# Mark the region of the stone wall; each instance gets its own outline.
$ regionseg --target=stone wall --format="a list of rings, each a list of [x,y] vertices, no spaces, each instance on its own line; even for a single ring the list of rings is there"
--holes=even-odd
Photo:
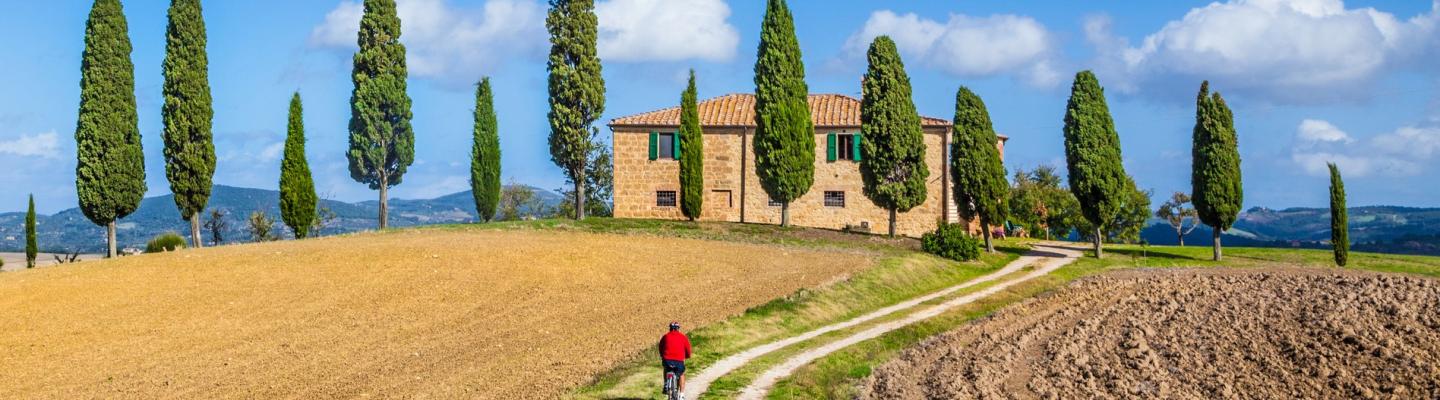
[[[770,204],[753,167],[754,157],[753,146],[743,145],[754,137],[752,130],[745,128],[713,128],[705,130],[705,184],[707,197],[701,219],[706,220],[738,222],[742,222],[779,224],[781,208]],[[841,129],[817,128],[815,182],[810,191],[791,205],[791,221],[794,225],[832,229],[868,225],[873,233],[884,233],[888,228],[888,211],[875,206],[863,193],[863,185],[857,162],[846,160],[826,161],[826,135],[830,133],[856,133],[859,128]],[[648,160],[650,128],[616,127],[614,131],[615,217],[624,218],[684,219],[678,207],[657,207],[656,191],[679,191],[678,160]],[[952,207],[941,207],[942,201],[950,196],[942,185],[944,178],[947,128],[925,128],[926,158],[930,174],[928,178],[928,199],[921,206],[898,215],[897,232],[907,236],[918,236],[933,229]],[[827,191],[844,192],[845,207],[826,207],[823,199]],[[675,128],[661,128],[654,131],[669,132]],[[950,221],[958,221],[951,210]]]

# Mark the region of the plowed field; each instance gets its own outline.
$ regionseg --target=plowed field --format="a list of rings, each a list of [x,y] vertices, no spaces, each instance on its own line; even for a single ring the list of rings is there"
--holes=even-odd
[[[866,386],[866,399],[1029,398],[1440,398],[1440,279],[1325,269],[1210,270],[1128,271],[1079,281],[1066,289],[1004,309],[992,317],[951,331],[912,349],[877,370]]]
[[[867,252],[654,237],[542,231],[422,230],[315,240],[202,249],[0,274],[0,398],[467,398],[500,399],[553,398],[651,346],[671,319],[693,326],[718,320],[803,288],[825,284],[871,264],[875,254]]]

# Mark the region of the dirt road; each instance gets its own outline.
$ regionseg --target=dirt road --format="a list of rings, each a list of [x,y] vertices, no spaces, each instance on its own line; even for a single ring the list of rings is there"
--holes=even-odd
[[[1009,307],[994,316],[930,340],[875,371],[865,387],[865,399],[1055,398],[1440,398],[1440,279],[1328,269],[1285,269],[1146,270],[1121,272],[1080,281],[1061,291]]]
[[[852,328],[885,316],[905,312],[913,312],[924,303],[950,295],[961,290],[997,280],[1043,262],[1046,272],[1054,269],[1049,266],[1056,260],[1073,259],[1078,253],[1062,247],[1047,247],[1023,255],[994,272],[967,282],[886,307],[843,322],[826,326],[798,335],[749,349],[723,359],[689,376],[686,387],[686,398],[698,398],[709,390],[709,386],[716,380],[767,354],[829,333]],[[745,394],[752,396],[763,395],[775,381],[786,376],[796,368],[814,359],[864,339],[851,337],[841,341],[851,341],[837,347],[833,344],[824,350],[812,350],[792,358],[788,363],[800,363],[781,370],[767,371],[767,383],[747,388]],[[955,301],[969,302],[978,296],[967,296],[918,312],[907,319],[909,323],[933,316],[929,314],[956,306]],[[883,333],[904,326],[893,322],[885,324],[878,332]]]
[[[839,340],[827,343],[792,356],[779,364],[765,371],[740,392],[737,398],[743,400],[763,400],[776,382],[791,375],[795,370],[820,358],[845,348],[879,336],[926,319],[932,318],[952,309],[992,295],[1009,287],[1049,273],[1072,262],[1080,256],[1083,252],[1068,247],[1048,246],[1037,246],[1035,250],[1013,263],[1025,262],[1012,271],[1027,267],[1031,268],[1030,272],[1016,278],[1006,279],[979,291],[949,300],[941,304],[922,308],[900,319],[879,324]]]

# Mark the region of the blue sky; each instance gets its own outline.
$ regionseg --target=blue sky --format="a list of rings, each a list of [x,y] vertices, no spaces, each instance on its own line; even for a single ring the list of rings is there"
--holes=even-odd
[[[1323,206],[1327,200],[1323,163],[1336,160],[1346,171],[1351,204],[1440,206],[1440,75],[1440,2],[1359,0],[1110,1],[1098,2],[791,0],[812,92],[856,95],[867,41],[880,33],[895,37],[908,64],[920,113],[949,119],[957,87],[966,84],[986,99],[997,130],[1012,137],[1006,159],[1009,169],[1063,164],[1061,124],[1070,81],[1076,71],[1092,68],[1099,74],[1124,145],[1125,165],[1141,186],[1162,194],[1188,188],[1193,99],[1201,79],[1210,79],[1234,110],[1239,131],[1248,206]],[[289,95],[298,89],[305,101],[309,156],[322,196],[349,201],[373,199],[375,193],[349,179],[345,161],[350,65],[359,0],[205,1],[215,111],[214,130],[219,161],[216,184],[276,188]],[[564,184],[561,172],[550,163],[546,146],[543,2],[531,0],[399,0],[410,61],[417,162],[391,196],[423,199],[466,189],[474,82],[484,75],[492,76],[500,119],[504,177],[550,189]],[[0,90],[0,210],[22,210],[25,193],[34,192],[42,213],[74,207],[74,128],[84,24],[91,2],[0,0],[0,54],[5,54]],[[757,0],[600,0],[601,45],[608,96],[605,120],[677,104],[686,69],[698,70],[701,98],[753,90],[751,73],[764,2]],[[167,193],[159,133],[166,0],[126,1],[151,196]]]

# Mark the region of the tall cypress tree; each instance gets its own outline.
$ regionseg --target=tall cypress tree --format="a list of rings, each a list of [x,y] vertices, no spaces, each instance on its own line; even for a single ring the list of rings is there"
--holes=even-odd
[[[1007,202],[1009,187],[1004,166],[998,148],[999,137],[995,132],[987,109],[981,98],[963,85],[957,92],[951,155],[954,200],[961,215],[968,220],[979,220],[988,252],[994,252],[991,227],[1004,221],[1008,212]]]
[[[36,222],[36,214],[33,193],[29,198],[28,210],[26,215],[25,224],[25,236],[26,244],[25,251],[27,268],[34,268],[38,254]]]
[[[1328,163],[1330,175],[1330,207],[1333,251],[1336,264],[1342,267],[1346,266],[1348,262],[1348,252],[1350,244],[1348,237],[1348,215],[1344,185],[1338,166],[1333,163]]]
[[[388,227],[388,188],[401,184],[403,176],[414,159],[414,134],[411,124],[411,101],[406,91],[407,84],[406,47],[400,42],[401,26],[394,0],[365,0],[358,38],[359,50],[353,57],[354,67],[352,75],[354,86],[351,101],[350,139],[347,155],[352,179],[379,191],[379,229]]]
[[[130,57],[132,49],[128,35],[128,26],[119,0],[95,0],[86,24],[85,45],[81,67],[81,95],[75,134],[77,150],[76,187],[81,211],[94,223],[107,227],[108,255],[113,258],[117,253],[116,220],[129,215],[137,209],[146,191],[143,151],[138,126],[134,85],[134,68]]]
[[[763,188],[772,199],[782,204],[781,226],[789,226],[790,203],[808,193],[814,181],[815,137],[808,101],[808,90],[800,46],[796,37],[792,16],[784,0],[768,0],[757,55],[754,80],[756,87],[755,119],[756,125],[753,141],[756,172]]]
[[[887,36],[878,36],[872,43],[867,53],[868,67],[862,87],[861,122],[861,172],[865,195],[878,206],[889,211],[889,236],[896,236],[897,213],[908,211],[923,203],[927,196],[926,181],[929,171],[925,163],[926,148],[920,118],[912,100],[910,81],[895,43]]]
[[[501,157],[498,130],[498,122],[493,103],[493,94],[489,78],[485,77],[478,85],[476,96],[476,107],[474,113],[474,124],[471,173],[471,181],[472,191],[476,206],[478,218],[481,222],[489,222],[495,218],[502,189],[501,184]]]
[[[703,134],[698,115],[697,94],[695,75],[691,69],[687,89],[682,93],[681,102],[680,130],[679,134],[681,146],[680,163],[681,209],[683,214],[692,221],[698,219],[701,215],[703,205],[704,187],[703,164]]]
[[[306,142],[303,118],[303,107],[301,95],[297,92],[292,97],[289,110],[289,118],[280,178],[280,204],[282,221],[290,228],[297,239],[309,237],[317,216],[318,197],[305,153]]]
[[[547,66],[550,110],[548,115],[551,131],[548,139],[552,161],[564,171],[574,188],[574,218],[578,220],[586,218],[586,169],[598,130],[591,126],[605,111],[605,88],[596,47],[598,38],[598,20],[594,12],[594,0],[550,0],[550,8],[546,21],[552,45]]]
[[[166,173],[175,202],[181,217],[190,223],[192,247],[202,247],[200,219],[210,196],[216,159],[212,136],[212,99],[208,79],[208,61],[206,47],[206,30],[200,0],[172,0],[168,16],[166,55],[163,66],[164,82],[164,105],[162,111],[164,150]]]
[[[1072,86],[1072,93],[1067,105],[1064,128],[1065,148],[1070,189],[1079,201],[1083,215],[1097,229],[1094,235],[1094,251],[1097,258],[1103,257],[1103,239],[1107,230],[1124,207],[1126,191],[1130,188],[1128,176],[1123,168],[1119,138],[1107,105],[1103,90],[1094,74],[1087,70],[1078,73]]]
[[[1210,93],[1207,80],[1201,86],[1197,99],[1196,122],[1193,132],[1192,163],[1192,201],[1201,221],[1213,228],[1213,259],[1219,262],[1222,258],[1221,233],[1230,228],[1237,219],[1243,202],[1243,193],[1237,135],[1234,125],[1232,113],[1219,93]]]

